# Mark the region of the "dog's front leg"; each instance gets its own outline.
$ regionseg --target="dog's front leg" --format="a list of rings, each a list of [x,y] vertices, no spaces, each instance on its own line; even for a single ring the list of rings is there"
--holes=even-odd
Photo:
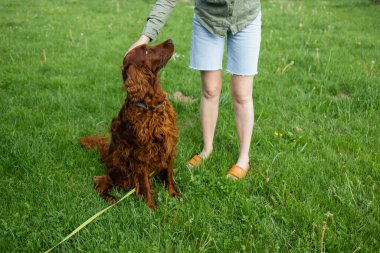
[[[135,175],[133,179],[134,180],[135,190],[136,195],[139,197],[142,195],[141,192],[140,187],[140,183],[139,176],[137,175]]]
[[[136,193],[141,196],[142,195],[144,196],[147,206],[154,210],[155,211],[156,210],[156,206],[154,201],[152,197],[152,193],[151,182],[149,175],[149,174],[147,171],[143,170],[142,174],[138,175],[137,177],[138,179],[139,191],[137,192]]]
[[[177,190],[176,187],[174,180],[174,175],[172,167],[169,167],[167,171],[167,177],[168,191],[169,195],[173,197],[177,197],[181,195],[180,194]]]
[[[109,189],[111,189],[113,186],[112,179],[106,174],[105,174],[101,176],[95,176],[93,179],[94,186],[96,190],[101,196],[103,198],[107,201],[108,204],[112,204],[116,202],[116,198],[108,193]]]
[[[180,194],[177,190],[174,180],[173,163],[173,161],[172,160],[169,164],[168,168],[161,171],[160,173],[160,177],[164,182],[164,183],[168,190],[168,194],[172,197],[176,197],[180,196]]]

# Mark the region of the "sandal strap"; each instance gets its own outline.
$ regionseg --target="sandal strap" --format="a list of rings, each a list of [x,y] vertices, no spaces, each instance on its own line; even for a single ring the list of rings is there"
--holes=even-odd
[[[236,177],[237,178],[241,179],[245,177],[249,169],[249,165],[247,169],[243,169],[243,168],[237,165],[233,165],[229,172],[227,173],[229,174]]]
[[[192,157],[191,160],[187,163],[190,164],[192,166],[198,166],[200,163],[202,159],[199,155],[196,155]]]

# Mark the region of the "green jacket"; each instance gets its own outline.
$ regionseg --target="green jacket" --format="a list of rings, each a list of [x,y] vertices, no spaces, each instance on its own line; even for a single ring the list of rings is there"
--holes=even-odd
[[[214,34],[224,37],[228,29],[234,34],[240,31],[250,24],[258,15],[261,9],[260,0],[194,0],[195,4],[194,9],[199,22],[209,31]],[[159,32],[166,22],[176,3],[176,0],[157,0],[148,17],[146,25],[142,33],[153,40],[155,40]]]

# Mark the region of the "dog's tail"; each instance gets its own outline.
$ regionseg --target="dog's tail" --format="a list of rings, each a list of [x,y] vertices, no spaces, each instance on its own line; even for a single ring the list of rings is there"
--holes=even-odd
[[[107,157],[110,144],[110,141],[108,137],[104,135],[93,135],[95,136],[90,136],[82,138],[80,141],[80,145],[88,149],[93,150],[97,150],[101,155],[102,160],[103,160]]]

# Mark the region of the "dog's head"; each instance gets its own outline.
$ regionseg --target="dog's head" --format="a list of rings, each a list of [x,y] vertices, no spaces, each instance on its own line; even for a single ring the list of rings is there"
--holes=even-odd
[[[171,57],[174,51],[174,45],[171,39],[155,46],[142,45],[135,48],[124,57],[122,69],[122,75],[124,84],[124,88],[127,92],[130,99],[136,101],[142,100],[148,92],[153,93],[157,87],[158,81],[158,73],[160,69],[164,67]]]

